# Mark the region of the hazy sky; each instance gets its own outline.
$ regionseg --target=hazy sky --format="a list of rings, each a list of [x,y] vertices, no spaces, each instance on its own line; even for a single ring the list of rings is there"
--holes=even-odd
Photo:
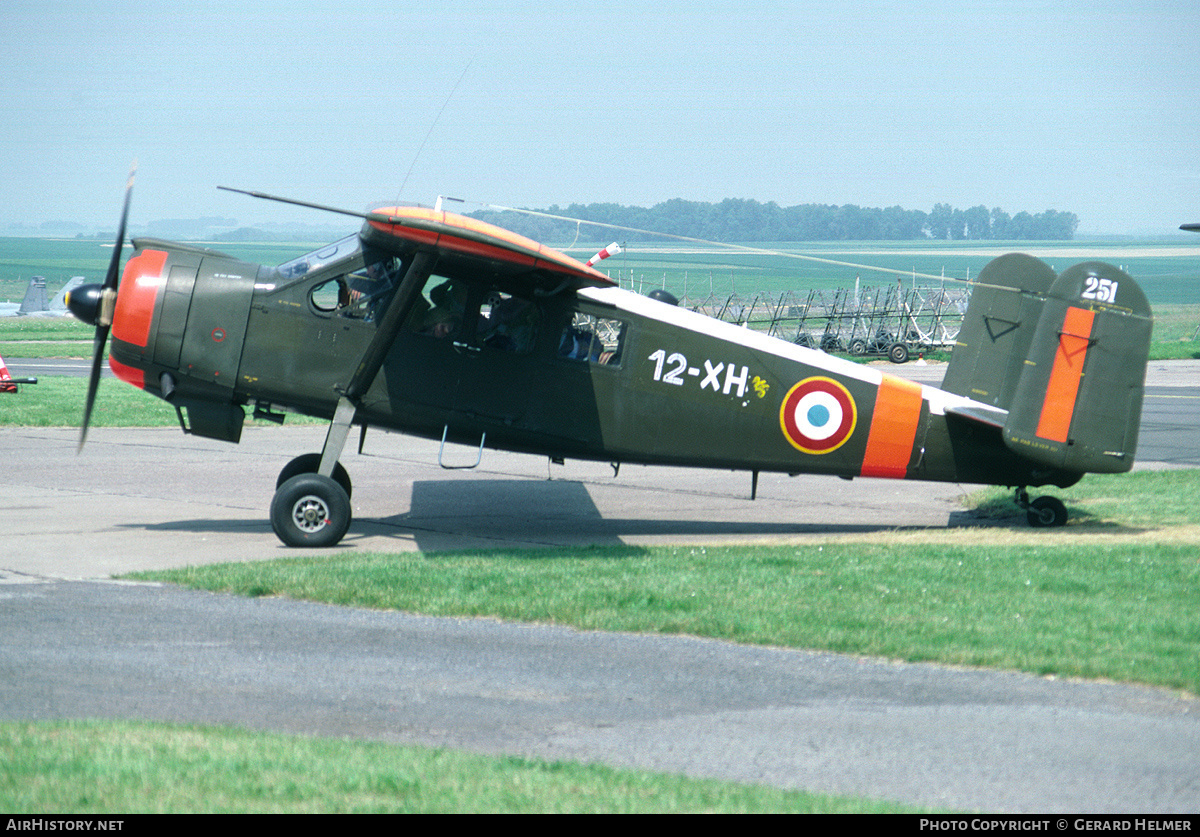
[[[1200,12],[1195,1],[1030,0],[895,2],[625,2],[474,0],[347,3],[263,0],[200,3],[61,0],[6,0],[0,8],[0,147],[7,168],[0,203],[0,228],[61,218],[114,227],[128,164],[140,161],[130,222],[218,215],[249,224],[271,220],[327,223],[331,218],[215,190],[218,183],[357,209],[379,201],[432,204],[439,194],[516,206],[609,202],[648,206],[671,198],[844,204],[929,210],[935,204],[1076,212],[1082,233],[1168,233],[1200,216]]]

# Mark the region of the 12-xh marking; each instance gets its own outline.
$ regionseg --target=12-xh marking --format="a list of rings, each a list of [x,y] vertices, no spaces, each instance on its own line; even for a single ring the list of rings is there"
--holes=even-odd
[[[677,352],[668,355],[664,350],[658,349],[647,358],[656,362],[652,380],[679,386],[686,383],[685,375],[692,377],[703,377],[700,387],[702,391],[710,387],[713,391],[728,395],[736,393],[737,397],[744,396],[748,384],[749,374],[749,367],[743,364],[738,371],[736,364],[720,362],[713,363],[709,358],[703,361],[703,368],[689,366],[685,356]],[[724,370],[723,382],[721,375]]]

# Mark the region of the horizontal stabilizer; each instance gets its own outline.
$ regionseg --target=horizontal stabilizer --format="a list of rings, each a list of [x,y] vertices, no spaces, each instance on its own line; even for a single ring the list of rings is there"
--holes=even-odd
[[[1004,427],[1008,415],[1007,411],[989,407],[981,404],[952,407],[947,407],[945,413],[962,417],[978,423],[999,429]]]

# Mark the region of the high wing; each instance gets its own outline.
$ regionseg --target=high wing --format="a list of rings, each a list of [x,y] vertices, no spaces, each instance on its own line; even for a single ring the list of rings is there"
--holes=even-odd
[[[513,276],[526,276],[531,285],[545,292],[560,287],[607,287],[615,284],[604,274],[560,252],[520,235],[482,221],[444,211],[413,207],[385,208],[365,215],[366,221],[360,234],[365,245],[390,250],[407,250],[413,247],[436,252],[439,264],[467,264],[484,262],[493,271]]]
[[[416,245],[427,253],[434,252],[443,263],[486,261],[496,270],[512,275],[527,274],[534,285],[542,284],[546,277],[558,277],[551,287],[609,286],[615,284],[602,273],[560,252],[520,235],[488,223],[442,210],[417,207],[396,207],[360,212],[258,192],[219,186],[220,189],[259,198],[362,218],[366,221],[360,235],[366,245],[374,245],[390,251],[410,250]]]

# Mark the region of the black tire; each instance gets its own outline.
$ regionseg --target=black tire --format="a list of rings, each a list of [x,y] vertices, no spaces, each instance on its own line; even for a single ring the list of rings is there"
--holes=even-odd
[[[301,473],[287,480],[276,492],[271,502],[270,515],[273,530],[283,543],[289,546],[314,548],[334,546],[343,538],[351,522],[351,508],[349,499],[340,485],[332,479],[311,473]]]
[[[809,348],[815,348],[815,344],[811,335],[807,333],[801,333],[794,339],[793,343],[802,347]]]
[[[1060,527],[1066,524],[1068,517],[1066,506],[1058,499],[1049,495],[1039,497],[1031,502],[1027,510],[1027,518],[1030,526],[1037,528],[1052,527]]]
[[[888,350],[888,358],[894,363],[901,364],[907,362],[909,358],[909,350],[906,344],[902,342],[898,342],[893,344]]]
[[[289,479],[299,474],[306,473],[314,474],[318,472],[321,458],[321,453],[307,453],[299,456],[289,462],[281,471],[277,479],[276,488],[277,490]],[[332,477],[344,490],[348,498],[352,498],[352,484],[348,473],[341,463],[336,462]]]
[[[834,335],[826,335],[822,338],[820,347],[823,352],[830,353],[842,350],[842,344],[840,339]]]
[[[864,356],[867,352],[867,344],[865,340],[861,338],[857,338],[850,341],[849,346],[849,354],[856,356]]]

